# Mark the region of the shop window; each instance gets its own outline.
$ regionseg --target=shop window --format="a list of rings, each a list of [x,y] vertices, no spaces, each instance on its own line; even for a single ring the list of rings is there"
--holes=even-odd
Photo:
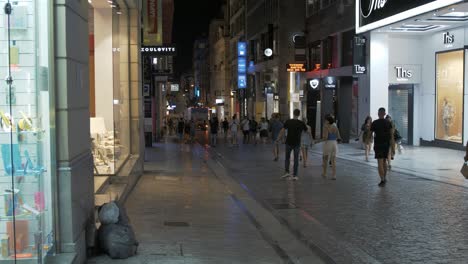
[[[93,21],[89,22],[94,25],[94,58],[95,78],[90,80],[95,90],[96,100],[90,103],[95,105],[95,117],[91,117],[90,124],[92,143],[92,151],[94,159],[94,171],[96,175],[113,175],[117,173],[129,156],[130,144],[130,74],[129,49],[130,45],[129,30],[129,13],[127,9],[121,8],[119,14],[113,8],[91,8]],[[151,78],[151,71],[161,67],[167,68],[167,59],[163,57],[148,57],[143,60],[149,65],[145,71]],[[108,67],[110,60],[113,67]]]
[[[341,66],[349,66],[353,65],[353,47],[354,31],[348,31],[342,34],[342,46],[341,50],[342,54]]]
[[[463,49],[458,51],[455,51],[436,54],[436,135],[436,139],[449,141],[453,142],[462,143],[463,115],[463,101],[464,79],[464,53]]]
[[[321,68],[321,42],[319,41],[317,41],[310,46],[309,51],[309,66],[310,70],[320,70]]]
[[[53,92],[50,68],[52,58],[49,37],[53,34],[50,29],[51,7],[52,1],[46,0],[34,1],[1,1],[0,24],[0,74],[5,80],[0,87],[0,184],[3,200],[0,204],[0,226],[1,246],[0,263],[44,263],[44,258],[54,246],[53,193],[52,181],[56,170],[53,166],[55,158],[55,140],[53,131],[54,123],[53,115],[54,110]],[[78,79],[84,78],[87,74],[83,68],[79,68],[75,71],[80,75]],[[3,11],[6,4],[13,12],[8,15]]]

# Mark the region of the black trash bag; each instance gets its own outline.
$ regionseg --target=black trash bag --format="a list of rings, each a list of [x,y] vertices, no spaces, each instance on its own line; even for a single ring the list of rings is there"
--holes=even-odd
[[[127,226],[118,224],[111,224],[109,225],[101,225],[98,233],[100,246],[103,252],[113,259],[125,259],[133,256],[137,254],[138,243],[136,240],[135,234],[131,226]]]
[[[101,206],[98,215],[100,221],[102,225],[114,224],[118,223],[119,217],[120,211],[119,213],[119,208],[115,202],[109,202],[111,203],[106,203]]]
[[[117,224],[123,225],[125,226],[129,226],[130,224],[130,220],[128,216],[127,212],[125,208],[121,203],[122,202],[116,202],[117,207],[118,205],[119,211],[119,215]]]

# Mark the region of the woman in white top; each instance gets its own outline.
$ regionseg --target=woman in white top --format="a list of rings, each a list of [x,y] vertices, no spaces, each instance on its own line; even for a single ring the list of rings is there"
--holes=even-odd
[[[239,127],[236,114],[234,115],[231,122],[230,126],[231,138],[231,142],[233,146],[238,146],[238,131]]]
[[[260,128],[260,136],[263,144],[266,144],[266,142],[268,138],[268,133],[269,125],[265,118],[263,118],[261,119]]]
[[[311,128],[308,124],[307,126],[307,120],[305,119],[302,121],[306,124],[307,130],[308,131],[303,131],[301,135],[301,152],[303,163],[304,168],[307,167],[308,152],[309,146],[311,146],[313,143],[313,138],[311,132]]]
[[[329,161],[331,161],[332,171],[332,175],[331,179],[336,181],[336,157],[338,149],[337,143],[341,140],[340,134],[337,126],[333,117],[329,115],[326,118],[326,123],[323,129],[323,139],[325,142],[323,146],[322,177],[327,178],[327,169]]]

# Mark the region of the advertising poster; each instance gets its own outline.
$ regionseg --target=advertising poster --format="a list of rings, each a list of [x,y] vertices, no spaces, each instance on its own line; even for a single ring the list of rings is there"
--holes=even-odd
[[[161,45],[163,40],[162,39],[163,34],[162,25],[162,0],[143,0],[143,46],[152,46]]]

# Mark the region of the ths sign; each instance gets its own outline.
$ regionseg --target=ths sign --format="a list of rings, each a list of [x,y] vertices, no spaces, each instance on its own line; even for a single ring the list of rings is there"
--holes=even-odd
[[[404,83],[413,84],[420,83],[421,81],[421,65],[391,65],[390,67],[389,78],[389,82],[392,84]]]
[[[449,33],[450,32],[447,32],[443,34],[443,40],[445,45],[452,44],[455,42],[455,37],[454,35]]]
[[[305,64],[301,63],[297,63],[299,64],[287,64],[287,71],[290,72],[306,72],[306,69]]]

